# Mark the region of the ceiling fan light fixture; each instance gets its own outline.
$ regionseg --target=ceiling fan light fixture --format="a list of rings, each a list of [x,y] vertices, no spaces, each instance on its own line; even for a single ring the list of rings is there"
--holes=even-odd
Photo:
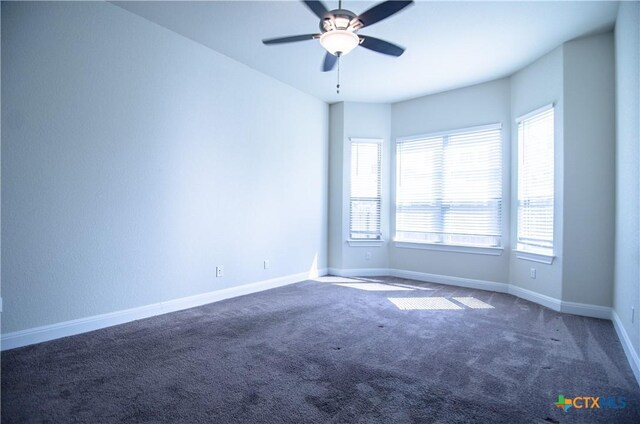
[[[326,32],[321,35],[320,40],[321,45],[330,53],[335,56],[342,56],[347,54],[357,46],[360,42],[359,37],[353,32],[346,30],[335,30]]]

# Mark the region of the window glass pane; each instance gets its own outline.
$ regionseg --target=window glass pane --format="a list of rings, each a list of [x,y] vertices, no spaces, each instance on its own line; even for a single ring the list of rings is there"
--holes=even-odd
[[[428,139],[414,141],[398,144],[398,150],[397,209],[396,213],[397,231],[406,240],[429,241],[440,241],[441,202],[439,198],[441,187],[440,177],[442,172],[441,166],[442,158],[442,136]]]
[[[550,108],[542,112],[518,122],[518,232],[517,237],[518,249],[536,251],[542,253],[553,254],[553,220],[554,198],[554,109]]]
[[[355,142],[351,142],[351,172],[350,217],[350,239],[363,239],[380,240],[381,234],[381,143],[367,142]]]

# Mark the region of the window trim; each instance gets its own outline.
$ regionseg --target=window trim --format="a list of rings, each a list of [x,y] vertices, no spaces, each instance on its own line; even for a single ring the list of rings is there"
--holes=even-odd
[[[462,253],[483,255],[496,256],[503,255],[504,247],[475,246],[469,245],[446,244],[423,242],[413,242],[397,240],[394,243],[395,247],[400,248],[440,251]]]
[[[374,247],[382,246],[385,242],[383,238],[383,189],[384,149],[384,138],[374,137],[349,137],[347,144],[350,156],[353,143],[367,143],[380,145],[380,156],[379,160],[380,166],[380,173],[379,177],[380,181],[380,191],[379,195],[380,203],[380,234],[378,239],[352,239],[351,236],[351,176],[351,157],[344,163],[348,163],[348,168],[345,173],[349,178],[348,183],[347,205],[349,205],[347,215],[348,215],[346,229],[346,241],[350,247],[359,247],[363,246]]]
[[[516,256],[519,259],[540,263],[551,265],[556,257],[554,254],[539,253],[520,249],[514,249]]]
[[[502,195],[501,196],[502,203],[501,210],[501,215],[504,211],[504,196],[505,192],[504,181],[504,138],[502,133],[503,125],[501,121],[497,123],[445,130],[401,137],[396,137],[395,142],[396,152],[394,165],[396,174],[395,183],[397,185],[397,174],[398,170],[397,161],[397,146],[401,143],[421,140],[429,138],[458,135],[467,133],[494,130],[500,130],[500,139],[502,178],[500,182]],[[478,254],[499,256],[504,250],[504,234],[501,234],[500,246],[485,246],[454,244],[424,242],[396,239],[395,234],[393,239],[395,247],[400,248],[406,248]],[[397,217],[395,217],[397,209],[397,186],[396,188],[393,201],[394,207],[394,227],[396,233],[397,231]],[[501,221],[501,232],[504,228],[504,220]]]
[[[449,136],[456,135],[464,133],[480,131],[497,130],[495,129],[502,130],[503,125],[500,122],[498,123],[462,128],[458,128],[450,130],[445,130],[415,135],[396,138],[396,144],[413,141],[421,140],[426,138],[430,138],[443,136],[447,135]]]
[[[382,246],[385,242],[385,240],[381,238],[381,239],[364,240],[352,239],[347,239],[346,242],[352,247],[364,247],[362,246],[371,247],[377,247]]]
[[[525,114],[522,115],[516,118],[515,121],[518,125],[521,122],[534,116],[542,113],[547,111],[547,110],[555,108],[556,104],[556,102],[552,102],[552,103],[545,105]],[[554,114],[555,116],[555,111]],[[517,131],[517,126],[516,129]]]

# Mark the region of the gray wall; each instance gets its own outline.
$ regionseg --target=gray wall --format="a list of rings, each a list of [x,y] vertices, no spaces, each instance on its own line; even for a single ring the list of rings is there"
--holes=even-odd
[[[505,249],[501,256],[492,256],[466,253],[400,248],[390,245],[390,267],[397,269],[448,276],[484,280],[495,282],[508,282],[510,193],[509,189],[510,121],[509,99],[510,93],[509,78],[392,104],[391,127],[392,140],[403,137],[489,124],[502,123],[503,155],[503,237],[505,241]],[[391,235],[395,233],[395,210],[391,210]],[[395,198],[395,178],[391,179],[392,198]],[[395,164],[395,145],[391,147],[391,161]]]
[[[1,331],[8,332],[120,310],[310,270],[314,265],[327,267],[328,105],[109,3],[6,3],[2,3],[2,258],[4,311]],[[225,278],[215,278],[215,265],[225,265]],[[271,260],[271,269],[263,270],[263,259]]]
[[[512,76],[511,81],[511,119],[515,126],[515,119],[538,108],[551,103],[555,103],[555,152],[554,185],[556,196],[554,200],[554,253],[556,257],[553,263],[549,265],[520,259],[511,251],[509,278],[511,283],[519,287],[557,299],[561,299],[562,291],[563,235],[563,153],[564,139],[563,60],[563,47],[560,46]],[[511,220],[511,231],[515,237],[517,222],[517,127],[515,127],[511,138],[512,149],[511,172],[512,211]],[[536,268],[537,279],[530,279],[530,268]]]
[[[613,33],[578,39],[564,44],[564,153],[563,286],[562,300],[566,301],[605,306],[612,306],[614,248],[615,140],[615,86]]]
[[[640,174],[639,170],[640,126],[640,54],[640,4],[631,2],[622,2],[620,6],[615,31],[616,75],[616,186],[615,247],[615,279],[613,301],[614,311],[619,317],[637,353],[640,353],[640,269],[639,265],[640,251],[639,212]],[[635,318],[632,324],[631,307],[635,308]]]

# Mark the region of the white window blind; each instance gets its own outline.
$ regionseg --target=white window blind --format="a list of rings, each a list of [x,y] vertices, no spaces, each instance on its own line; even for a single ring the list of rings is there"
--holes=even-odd
[[[553,254],[554,184],[554,110],[553,106],[547,106],[528,115],[518,120],[518,211],[517,244],[518,250],[532,251],[544,254]]]
[[[351,139],[351,163],[350,216],[350,240],[381,240],[381,170],[382,140],[362,139]]]
[[[501,246],[502,178],[501,131],[498,124],[472,129],[461,130],[420,138],[397,140],[396,234],[396,240],[401,241],[473,246],[496,247]]]

